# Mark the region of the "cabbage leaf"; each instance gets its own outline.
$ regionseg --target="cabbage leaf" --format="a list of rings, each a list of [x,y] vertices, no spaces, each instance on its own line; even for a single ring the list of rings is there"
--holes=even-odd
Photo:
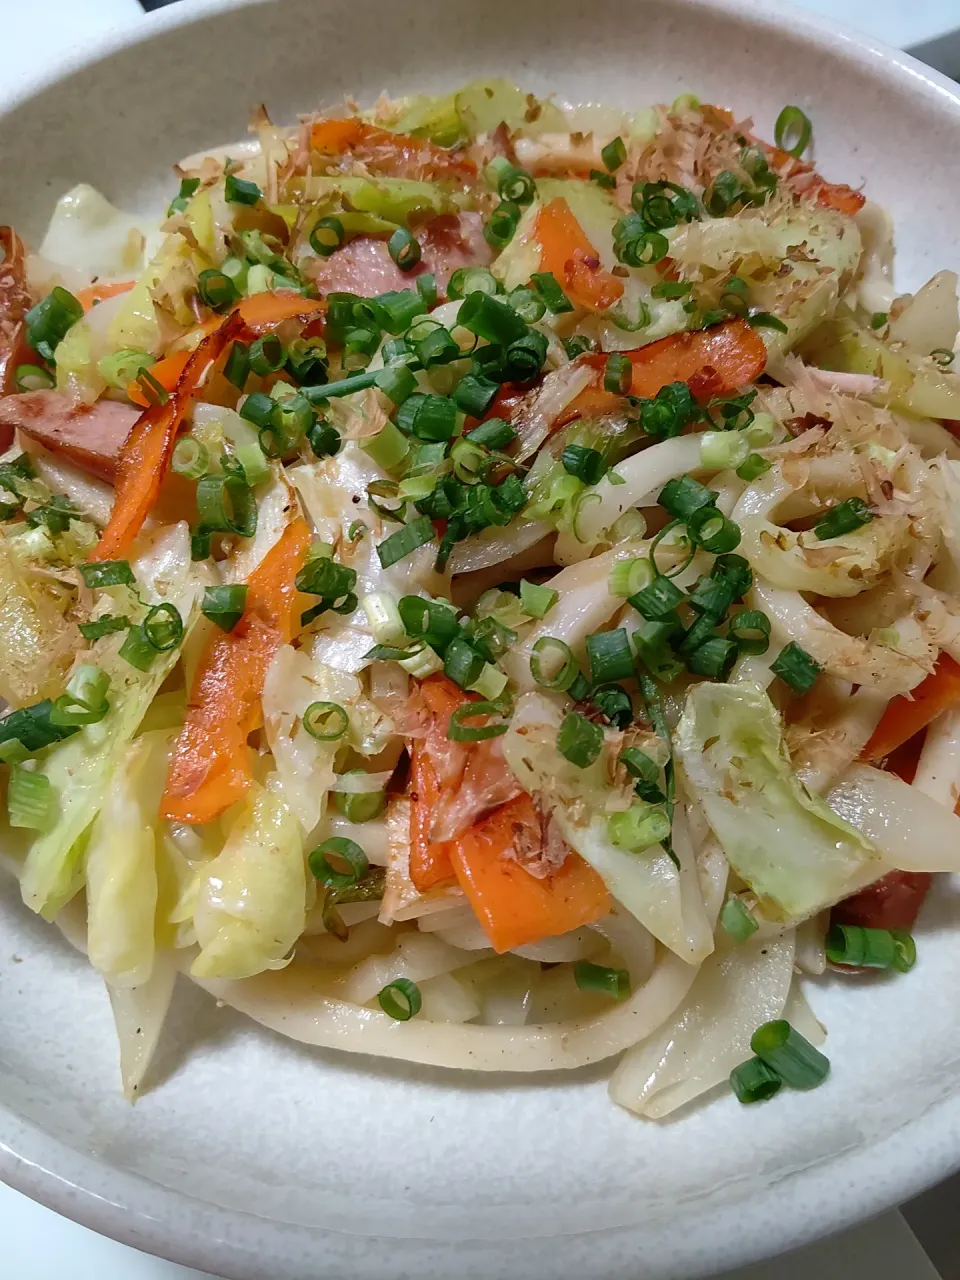
[[[768,696],[756,686],[703,683],[690,688],[674,742],[686,789],[701,806],[733,869],[761,898],[768,899],[776,913],[788,918],[805,918],[880,877],[885,869],[876,850],[820,799],[808,792],[794,773],[782,743],[780,719]]]

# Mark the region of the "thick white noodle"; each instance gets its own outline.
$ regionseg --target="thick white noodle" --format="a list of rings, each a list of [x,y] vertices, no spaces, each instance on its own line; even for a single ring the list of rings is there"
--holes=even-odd
[[[107,987],[116,1027],[119,1045],[121,1078],[125,1097],[132,1102],[138,1094],[155,1052],[172,998],[177,975],[177,965],[172,952],[157,952],[150,977],[140,985],[128,988]]]
[[[615,1070],[608,1089],[614,1102],[648,1118],[661,1118],[728,1079],[730,1072],[751,1055],[750,1040],[758,1025],[781,1017],[791,986],[795,948],[794,930],[773,939],[753,939],[740,945],[723,945],[704,961],[686,1003],[676,1016],[650,1039],[629,1051]]]
[[[905,871],[960,872],[960,820],[948,807],[904,782],[894,774],[861,764],[854,764],[826,796],[827,803],[843,818],[874,844],[890,867]]]
[[[500,564],[529,549],[549,536],[553,531],[546,522],[522,520],[505,528],[493,526],[456,544],[450,557],[449,570],[453,576],[474,572]]]
[[[945,711],[934,720],[928,728],[913,783],[913,787],[953,812],[960,798],[960,710]]]
[[[698,434],[677,437],[652,446],[619,463],[612,470],[624,483],[614,483],[606,476],[590,491],[601,499],[584,505],[579,521],[579,535],[587,542],[595,540],[626,511],[633,507],[652,504],[665,483],[671,478],[702,469],[700,461],[701,438]]]
[[[888,703],[887,695],[866,687],[861,687],[849,697],[846,705],[834,719],[811,736],[803,751],[794,753],[793,766],[807,789],[821,795],[859,755],[876,728]]]

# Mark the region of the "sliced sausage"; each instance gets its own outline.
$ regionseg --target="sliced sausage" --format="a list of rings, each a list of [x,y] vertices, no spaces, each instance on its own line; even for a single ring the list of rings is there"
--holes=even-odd
[[[43,390],[8,396],[0,400],[0,430],[16,427],[51,450],[63,453],[90,473],[113,482],[122,446],[141,411],[134,406],[108,400],[100,400],[91,406],[77,406],[55,391]]]
[[[878,881],[838,904],[832,909],[831,918],[832,923],[880,929],[911,931],[932,881],[931,873],[893,871]]]

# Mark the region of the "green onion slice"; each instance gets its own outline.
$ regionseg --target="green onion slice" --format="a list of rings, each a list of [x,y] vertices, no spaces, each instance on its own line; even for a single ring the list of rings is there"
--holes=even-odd
[[[580,713],[572,711],[565,716],[557,735],[557,749],[569,762],[580,768],[586,768],[593,764],[600,754],[604,740],[603,730]]]
[[[747,1105],[766,1100],[774,1096],[781,1089],[783,1081],[781,1076],[758,1057],[754,1057],[741,1064],[730,1073],[729,1080],[732,1089],[741,1104]]]
[[[812,140],[812,124],[806,114],[797,106],[789,105],[783,108],[777,118],[774,129],[774,139],[777,147],[798,158],[802,156]]]
[[[764,1024],[755,1031],[751,1039],[751,1050],[792,1087],[803,1091],[819,1086],[829,1074],[830,1061],[785,1020],[774,1020]]]
[[[201,609],[203,615],[213,622],[222,630],[228,633],[232,631],[242,616],[245,608],[248,589],[246,584],[228,584],[217,586],[206,586]]]
[[[724,930],[738,943],[743,943],[758,930],[759,926],[757,921],[750,910],[745,905],[741,897],[736,894],[731,894],[725,903],[720,915],[720,923]]]
[[[308,861],[312,873],[326,888],[337,889],[352,887],[365,876],[369,868],[369,862],[363,849],[354,841],[344,837],[331,837],[320,844],[309,854]],[[330,862],[331,858],[348,867],[346,871],[339,870]]]
[[[630,979],[627,970],[604,966],[585,961],[576,961],[573,967],[574,976],[577,987],[581,990],[602,994],[619,1001],[627,998],[630,993]]]
[[[149,644],[159,652],[170,651],[180,643],[183,635],[183,622],[180,614],[175,605],[165,602],[154,606],[149,610],[142,624],[143,633]]]
[[[382,568],[386,569],[405,558],[416,550],[432,541],[436,535],[432,522],[426,515],[411,522],[398,531],[392,534],[377,546],[377,552]]]
[[[572,652],[565,642],[550,636],[540,637],[533,646],[529,662],[531,674],[536,683],[542,687],[563,692],[568,690],[579,673],[579,668]]]
[[[336,741],[343,737],[349,726],[349,718],[344,708],[337,703],[325,701],[317,701],[310,704],[303,713],[302,718],[303,727],[310,736],[320,741]]]
[[[481,717],[502,714],[504,710],[502,703],[487,701],[481,701],[462,704],[451,714],[446,735],[451,741],[470,742],[482,741],[499,736],[507,732],[508,725],[502,722],[477,725],[465,723]]]
[[[392,1018],[398,1021],[408,1021],[421,1011],[422,1001],[420,990],[414,982],[405,978],[399,978],[388,984],[380,991],[377,998],[382,1010]]]
[[[795,642],[791,641],[781,651],[777,658],[771,665],[771,670],[784,681],[793,692],[799,695],[804,695],[813,687],[822,670],[822,666]]]
[[[124,560],[104,561],[97,563],[79,565],[79,571],[83,582],[86,587],[93,589],[111,587],[119,585],[134,585],[136,580],[128,561]]]
[[[420,244],[416,239],[406,228],[400,227],[391,236],[387,245],[389,253],[394,262],[401,271],[410,271],[421,261],[422,252]]]

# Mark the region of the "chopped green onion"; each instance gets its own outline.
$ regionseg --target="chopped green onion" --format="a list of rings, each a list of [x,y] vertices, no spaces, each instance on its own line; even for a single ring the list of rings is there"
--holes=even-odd
[[[739,526],[715,508],[701,507],[688,518],[687,524],[690,535],[701,547],[714,554],[729,553],[739,545],[742,535]]]
[[[417,276],[416,286],[425,307],[430,308],[436,305],[438,298],[438,293],[435,275],[431,273],[425,273]]]
[[[132,624],[124,641],[118,652],[120,657],[138,670],[145,672],[152,666],[158,651],[146,636],[143,626],[139,624]]]
[[[478,426],[467,432],[465,438],[478,445],[491,450],[501,450],[505,448],[517,438],[517,433],[511,425],[502,419],[498,418],[492,418],[482,422]],[[454,396],[455,402],[457,397],[455,392]],[[457,406],[463,408],[462,404]]]
[[[531,275],[530,282],[542,299],[548,310],[555,314],[560,314],[574,311],[574,307],[557,280],[553,272],[539,272]]]
[[[635,782],[635,790],[642,800],[655,804],[663,804],[666,798],[660,786],[660,766],[644,752],[636,748],[624,748],[618,758]]]
[[[573,968],[575,983],[580,990],[602,994],[618,1001],[626,999],[630,993],[630,978],[627,970],[598,965],[588,961],[575,961]]]
[[[376,375],[375,385],[391,399],[395,405],[399,406],[417,390],[417,381],[412,371],[405,364],[398,364],[382,368]]]
[[[870,522],[874,517],[867,505],[861,498],[851,497],[833,507],[820,519],[814,525],[815,536],[820,540],[824,540],[842,536],[855,530]]]
[[[798,106],[788,105],[783,108],[777,118],[774,129],[775,146],[798,159],[808,147],[812,137],[812,124],[804,112]]]
[[[619,168],[626,160],[627,156],[626,149],[623,139],[619,135],[601,149],[601,158],[608,171],[612,172]]]
[[[321,218],[316,222],[309,235],[309,245],[320,257],[329,257],[345,243],[346,233],[343,224],[340,219],[334,216],[327,216]]]
[[[24,320],[28,343],[44,360],[53,361],[55,350],[71,327],[83,317],[83,306],[70,292],[58,285],[52,291],[26,313]]]
[[[84,639],[93,642],[105,636],[124,630],[130,625],[129,617],[108,615],[92,621],[79,624],[79,630]]]
[[[450,458],[453,464],[454,475],[465,484],[476,484],[479,480],[482,469],[489,460],[489,456],[486,451],[466,439],[461,438],[454,441],[450,451]]]
[[[706,640],[690,652],[686,660],[688,668],[693,673],[709,678],[726,681],[740,652],[738,646],[734,641],[721,637],[714,636]],[[704,620],[709,628],[712,624],[709,620]]]
[[[245,385],[250,367],[250,347],[243,342],[235,341],[231,346],[224,368],[224,377],[241,392]]]
[[[556,590],[544,585],[539,585],[521,578],[519,591],[521,607],[528,617],[541,620],[559,599],[559,594]]]
[[[410,637],[423,639],[439,653],[443,654],[451,640],[460,635],[456,609],[442,601],[428,600],[418,596],[404,596],[399,601],[398,610],[402,626]]]
[[[714,506],[719,493],[701,484],[689,474],[669,480],[659,494],[657,501],[677,520],[688,521],[697,512]]]
[[[611,173],[596,169],[590,169],[588,174],[589,180],[595,183],[602,188],[608,190],[613,190],[616,186],[616,178]]]
[[[271,425],[277,402],[268,395],[262,392],[254,392],[246,396],[238,411],[241,418],[252,423],[259,428],[265,428]]]
[[[101,358],[97,363],[98,370],[109,386],[115,389],[125,389],[129,383],[136,380],[141,372],[155,363],[155,357],[147,351],[129,348],[117,351]],[[17,369],[17,381],[20,386],[20,369]],[[23,366],[22,368],[34,368],[34,366]],[[42,385],[52,385],[52,381]],[[37,389],[32,387],[22,389]]]
[[[542,687],[563,692],[568,690],[579,673],[579,668],[572,652],[565,642],[550,636],[545,636],[536,641],[532,648],[529,664],[532,677],[536,683]],[[544,666],[548,661],[550,669],[545,671]]]
[[[429,441],[442,441],[452,439],[456,430],[456,406],[452,399],[442,396],[427,394],[420,399],[417,405],[412,427],[413,434],[419,439]]]
[[[370,821],[380,816],[386,806],[386,791],[382,788],[358,791],[342,789],[335,786],[330,793],[337,808],[348,821],[359,823]],[[341,776],[341,780],[353,776],[366,777],[365,771],[357,769]]]
[[[180,184],[178,195],[171,201],[167,211],[167,217],[171,217],[175,214],[184,211],[190,198],[196,193],[200,186],[200,178],[182,178]]]
[[[258,444],[247,444],[236,447],[236,458],[243,472],[244,477],[250,486],[257,486],[270,478],[270,469]]]
[[[753,1057],[735,1068],[730,1074],[729,1081],[732,1089],[740,1103],[746,1105],[767,1100],[775,1095],[782,1086],[783,1080],[779,1074],[758,1057]]]
[[[444,657],[444,672],[447,677],[462,688],[467,689],[478,679],[484,667],[485,659],[466,639],[458,636],[447,645]]]
[[[170,651],[180,643],[183,635],[183,622],[180,614],[175,605],[165,602],[154,606],[149,610],[142,624],[143,634],[152,647],[159,652]]]
[[[49,779],[46,775],[12,764],[7,791],[7,816],[11,827],[42,831],[48,830],[55,820],[57,801],[57,795]]]
[[[596,485],[607,472],[607,465],[603,456],[598,450],[572,444],[564,448],[561,459],[565,471],[581,480],[586,485]]]
[[[436,535],[432,522],[428,517],[424,516],[414,520],[387,538],[377,546],[377,552],[382,568],[386,569],[405,558],[420,547],[432,541]]]
[[[521,216],[520,207],[514,202],[503,201],[493,210],[483,229],[484,237],[491,246],[496,249],[503,249],[513,237]]]
[[[286,360],[286,353],[279,339],[273,334],[268,334],[256,339],[250,346],[248,354],[250,369],[257,375],[264,376],[277,371],[283,366]]]
[[[506,301],[478,292],[470,295],[464,300],[458,313],[457,324],[490,343],[507,346],[526,336],[529,327]]]
[[[254,536],[257,526],[257,506],[253,491],[241,475],[229,474],[224,476],[204,476],[197,484],[197,506],[202,526],[207,530],[229,532],[249,538]]]
[[[224,310],[233,304],[240,296],[235,284],[226,274],[219,270],[211,268],[199,272],[197,283],[198,294],[202,303],[216,311]]]
[[[410,443],[406,436],[391,422],[387,421],[381,431],[361,442],[361,447],[381,469],[389,473],[396,470],[408,455],[410,448]]]
[[[736,470],[738,477],[749,483],[765,475],[771,468],[771,462],[758,453],[750,453]]]
[[[95,664],[79,664],[66,686],[66,692],[54,702],[50,712],[51,724],[68,726],[96,723],[103,719],[109,708],[107,697],[110,685],[110,676]]]
[[[149,369],[143,369],[137,376],[135,380],[142,394],[151,406],[164,406],[169,400],[170,394]]]
[[[714,563],[712,577],[727,584],[732,593],[733,599],[739,599],[749,590],[753,583],[753,573],[748,561],[738,554],[727,554],[719,555]]]
[[[756,312],[748,316],[748,322],[751,327],[760,328],[769,328],[785,334],[788,333],[788,326],[780,319],[771,313],[770,312]]]
[[[413,269],[420,261],[422,253],[421,246],[414,236],[406,228],[400,227],[391,236],[387,245],[390,256],[401,271],[408,271]]]
[[[595,633],[587,637],[586,646],[591,679],[594,684],[601,684],[631,678],[634,674],[634,665],[625,628],[620,627],[610,631]]]
[[[546,335],[535,329],[529,329],[526,334],[509,345],[504,354],[504,370],[508,381],[526,382],[534,378],[540,371],[546,358],[548,343]]]
[[[490,701],[482,701],[461,704],[450,716],[447,732],[447,738],[452,741],[469,742],[481,741],[500,736],[507,732],[508,725],[504,723],[490,723],[483,725],[472,725],[464,722],[490,715],[502,714],[504,709],[501,703]]]
[[[360,602],[373,635],[378,644],[390,645],[402,642],[406,634],[403,620],[396,601],[392,596],[385,592],[367,593]]]
[[[607,819],[607,833],[611,843],[630,852],[639,853],[666,840],[670,836],[671,826],[670,818],[664,806],[652,805],[642,801],[634,801],[627,811],[610,814]]]
[[[910,934],[905,932],[838,924],[832,924],[827,935],[825,949],[827,958],[832,964],[859,968],[896,969],[904,973],[912,967],[917,954],[915,944]]]
[[[388,1016],[398,1021],[408,1021],[421,1011],[422,999],[418,986],[412,981],[405,978],[399,978],[388,984],[380,991],[377,998],[381,1008]]]
[[[171,467],[174,472],[189,479],[200,479],[207,471],[209,467],[209,457],[206,447],[193,436],[184,436],[177,441],[172,456]]]
[[[453,272],[448,282],[447,289],[447,295],[451,300],[463,298],[476,291],[492,294],[498,293],[500,288],[499,283],[487,268],[463,267]]]
[[[51,372],[37,365],[31,364],[21,364],[16,367],[14,376],[17,388],[21,391],[30,391],[54,388],[57,381]],[[151,355],[148,361],[154,360]],[[98,362],[98,367],[104,362]],[[106,376],[101,368],[101,373]],[[104,360],[110,358],[105,356]]]
[[[505,673],[492,663],[485,662],[478,678],[467,687],[469,691],[478,693],[482,698],[491,701],[501,696],[508,682]]]
[[[225,632],[231,632],[240,620],[245,609],[248,587],[244,584],[229,584],[217,586],[206,586],[201,609],[201,613]]]
[[[654,569],[649,557],[634,557],[616,562],[611,570],[608,581],[608,589],[611,595],[625,597],[634,595],[652,582],[655,575]]]
[[[590,700],[594,707],[601,712],[605,719],[619,729],[624,731],[634,720],[634,710],[631,698],[621,684],[611,682],[594,687],[590,695]]]
[[[751,1039],[751,1050],[792,1087],[803,1091],[819,1086],[829,1073],[830,1061],[785,1020],[776,1020],[765,1023],[756,1030]]]
[[[879,311],[872,314],[870,323],[870,327],[874,330],[878,330],[884,327],[888,322],[888,312]]]
[[[743,943],[758,930],[759,926],[757,921],[751,911],[747,908],[739,895],[734,893],[728,897],[720,914],[720,923],[724,930],[738,943]]]
[[[520,317],[529,324],[533,324],[540,320],[546,314],[547,306],[542,296],[532,289],[519,286],[508,294],[507,300]]]
[[[315,456],[319,458],[335,456],[342,446],[342,438],[336,428],[321,418],[313,424],[307,432],[306,438]],[[255,483],[252,478],[248,476],[250,482]],[[237,450],[240,457],[241,450]]]
[[[769,618],[759,610],[744,610],[730,620],[727,633],[729,638],[735,641],[741,654],[751,656],[761,655],[768,650],[770,642],[771,626]]]
[[[343,737],[349,726],[349,718],[343,707],[336,703],[327,701],[317,701],[310,704],[302,714],[302,725],[310,736],[320,741],[336,741]]]
[[[191,560],[195,562],[208,558],[211,554],[212,536],[210,531],[199,526],[191,530]]]
[[[633,370],[632,363],[628,357],[620,353],[611,353],[607,358],[604,373],[604,388],[612,394],[622,396],[629,394],[632,382]]]
[[[369,862],[364,850],[350,838],[334,836],[324,841],[309,854],[308,861],[311,871],[317,880],[329,889],[340,889],[352,887],[368,873]],[[330,862],[331,857],[341,864],[346,864],[347,870],[343,872]]]
[[[653,622],[669,616],[684,599],[684,593],[667,578],[658,574],[651,582],[629,598],[629,603],[645,618]]]
[[[239,178],[232,174],[228,174],[225,181],[224,195],[227,202],[248,205],[254,205],[262,198],[263,192],[256,183]]]
[[[783,649],[777,658],[771,665],[771,670],[785,682],[791,690],[799,695],[806,694],[813,686],[822,670],[822,666],[795,642],[791,641]]]
[[[510,202],[521,206],[530,204],[536,196],[536,186],[533,178],[527,171],[517,168],[510,168],[500,176],[498,184],[498,193],[503,201]]]
[[[603,730],[578,712],[572,711],[567,713],[558,732],[556,743],[558,751],[571,763],[580,768],[586,768],[593,764],[600,754],[604,740]]]

